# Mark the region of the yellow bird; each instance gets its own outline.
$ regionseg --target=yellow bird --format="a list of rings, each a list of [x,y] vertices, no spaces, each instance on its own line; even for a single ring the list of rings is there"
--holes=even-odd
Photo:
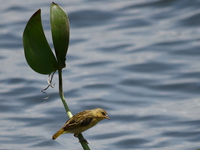
[[[59,136],[62,134],[69,133],[74,133],[74,136],[77,137],[78,137],[78,134],[85,131],[86,130],[94,126],[100,121],[104,119],[110,119],[106,111],[100,108],[95,108],[97,109],[90,110],[86,110],[78,113],[68,120],[66,122],[63,127],[52,136],[52,140],[54,140]]]

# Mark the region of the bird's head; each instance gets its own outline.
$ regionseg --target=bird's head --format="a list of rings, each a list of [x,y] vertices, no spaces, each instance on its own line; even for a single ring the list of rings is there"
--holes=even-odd
[[[100,108],[95,108],[97,109],[93,109],[92,111],[95,116],[100,119],[101,117],[101,120],[106,119],[110,119],[107,112],[105,110]]]

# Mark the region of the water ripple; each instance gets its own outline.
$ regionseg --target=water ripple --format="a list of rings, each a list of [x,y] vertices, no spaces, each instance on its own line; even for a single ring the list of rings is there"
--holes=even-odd
[[[69,13],[69,17],[72,23],[71,25],[74,29],[75,26],[76,28],[81,27],[83,28],[84,27],[98,26],[103,25],[111,21],[116,15],[114,13],[103,11],[98,10],[94,10],[90,9],[91,10],[82,10]]]
[[[200,87],[199,48],[200,32],[199,28],[200,22],[199,1],[177,0],[131,1],[127,0],[121,1],[97,1],[91,0],[79,1],[64,1],[58,0],[58,2],[69,15],[71,30],[70,45],[67,58],[67,67],[63,71],[63,79],[64,91],[67,102],[74,115],[83,110],[101,107],[107,111],[111,119],[102,121],[95,127],[83,133],[88,140],[92,149],[100,150],[105,149],[157,149],[178,150],[199,149],[200,125],[199,109]],[[57,73],[54,78],[55,88],[46,90],[47,94],[41,93],[41,89],[45,88],[47,76],[40,75],[31,70],[27,64],[23,55],[22,36],[25,25],[32,14],[41,7],[43,26],[48,40],[52,46],[49,21],[49,10],[50,2],[46,0],[41,2],[20,0],[16,2],[11,0],[0,5],[1,16],[0,33],[1,62],[0,79],[0,93],[1,97],[0,110],[0,128],[1,134],[0,141],[1,149],[80,149],[77,139],[71,134],[62,135],[56,141],[52,141],[51,137],[68,119],[58,93]],[[49,99],[43,99],[48,95]]]
[[[141,146],[139,145],[144,145],[150,142],[150,141],[138,138],[130,139],[126,138],[128,139],[117,141],[119,142],[114,143],[116,147],[124,149],[129,149],[130,147],[134,148],[138,148]]]

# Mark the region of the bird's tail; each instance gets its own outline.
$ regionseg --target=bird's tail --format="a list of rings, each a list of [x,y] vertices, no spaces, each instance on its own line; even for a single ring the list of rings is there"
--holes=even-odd
[[[54,140],[59,136],[64,133],[64,129],[62,127],[60,130],[55,133],[52,137],[52,140]]]

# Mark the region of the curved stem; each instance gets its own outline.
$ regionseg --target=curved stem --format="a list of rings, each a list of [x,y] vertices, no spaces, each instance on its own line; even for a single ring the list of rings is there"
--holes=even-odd
[[[59,84],[59,94],[65,109],[67,114],[70,119],[73,115],[70,110],[66,102],[64,95],[62,83],[62,69],[60,69],[59,71],[58,69]],[[83,135],[80,133],[78,137],[81,144],[84,150],[90,150],[90,148],[89,148],[87,143],[86,142],[86,141],[81,140],[84,139]]]
[[[70,119],[72,116],[73,116],[66,102],[64,95],[62,83],[62,70],[58,70],[59,84],[59,94],[62,101],[67,114]]]

